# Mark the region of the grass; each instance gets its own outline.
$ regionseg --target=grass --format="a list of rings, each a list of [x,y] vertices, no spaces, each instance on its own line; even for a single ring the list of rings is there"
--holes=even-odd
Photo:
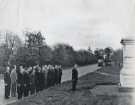
[[[121,67],[120,67],[117,65],[112,65],[114,66],[109,67],[111,66],[103,67],[103,68],[98,70],[98,71],[111,74],[114,75],[120,75],[120,73]]]
[[[102,68],[96,72],[87,74],[87,75],[81,77],[78,82],[77,89],[75,92],[71,91],[71,81],[69,81],[65,82],[58,86],[50,87],[52,88],[47,89],[35,96],[31,96],[19,101],[15,103],[9,104],[12,105],[127,105],[130,103],[126,103],[125,101],[122,100],[128,99],[129,102],[132,99],[129,97],[123,97],[115,96],[101,95],[97,96],[91,93],[90,89],[91,89],[98,85],[104,84],[108,85],[109,84],[115,84],[119,83],[119,75],[114,75],[117,74],[119,74],[120,70],[120,68],[118,67],[114,67],[114,66],[112,67]],[[104,72],[109,74],[113,74],[111,76],[109,75],[103,75],[98,72]],[[116,72],[117,70],[117,73]],[[115,76],[112,76],[113,75]]]

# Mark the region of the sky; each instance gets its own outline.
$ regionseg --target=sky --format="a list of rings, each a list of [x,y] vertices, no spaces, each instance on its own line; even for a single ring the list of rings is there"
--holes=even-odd
[[[134,31],[134,13],[135,5],[134,0],[0,0],[0,30],[3,31],[8,30],[19,33],[18,35],[23,38],[21,32],[25,30],[39,30],[44,33],[45,37],[46,37],[46,41],[49,45],[53,45],[57,43],[66,43],[71,45],[76,49],[82,49],[84,48],[87,49],[89,45],[92,48],[103,48],[109,46],[110,46],[116,49],[121,47],[120,42],[121,38],[122,38],[132,33],[133,35]]]

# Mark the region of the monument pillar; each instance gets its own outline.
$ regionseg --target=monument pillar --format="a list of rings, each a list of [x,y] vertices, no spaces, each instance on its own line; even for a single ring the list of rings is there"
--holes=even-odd
[[[133,36],[129,36],[131,37],[128,37],[124,39],[121,40],[121,44],[123,45],[123,67],[120,73],[120,82],[122,87],[133,88],[135,88],[135,37]]]

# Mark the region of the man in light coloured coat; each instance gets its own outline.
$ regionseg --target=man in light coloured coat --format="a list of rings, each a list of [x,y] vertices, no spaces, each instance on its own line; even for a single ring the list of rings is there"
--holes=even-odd
[[[12,97],[16,97],[16,91],[17,83],[17,79],[16,66],[14,66],[12,71],[11,72],[10,76],[11,80],[11,95]]]

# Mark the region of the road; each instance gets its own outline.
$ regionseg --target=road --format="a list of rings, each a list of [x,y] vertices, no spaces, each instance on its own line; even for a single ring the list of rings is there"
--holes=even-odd
[[[15,102],[17,99],[15,98],[13,98],[15,99],[11,98],[7,100],[4,99],[4,83],[3,79],[1,80],[0,81],[0,105],[5,105],[9,103]],[[100,68],[95,64],[94,65],[84,66],[85,67],[80,67],[78,70],[79,77],[84,75],[88,73],[96,71],[96,70]],[[72,69],[66,69],[68,70],[64,70],[63,73],[62,78],[62,82],[64,82],[70,80],[71,80],[72,76]]]
[[[96,70],[100,68],[96,65],[98,64],[93,64],[95,65],[90,65],[78,68],[78,73],[79,77],[84,75],[88,73],[96,71]],[[68,70],[64,70],[62,76],[62,82],[67,81],[72,79],[72,69],[66,69]]]

